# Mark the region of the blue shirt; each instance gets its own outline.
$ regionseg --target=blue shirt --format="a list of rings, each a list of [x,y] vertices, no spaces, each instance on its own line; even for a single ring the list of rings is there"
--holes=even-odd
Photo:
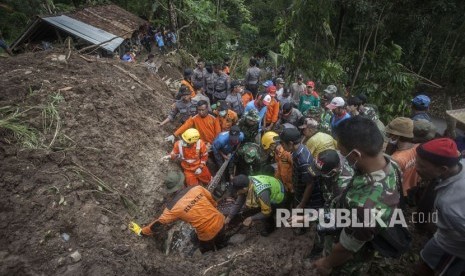
[[[164,45],[163,37],[160,35],[156,35],[155,38],[157,42],[158,46],[159,47],[163,47]]]
[[[254,109],[257,110],[260,119],[259,124],[259,130],[261,130],[261,127],[263,119],[267,111],[267,106],[263,106],[259,111],[255,105],[255,100],[253,100],[248,103],[247,104],[245,108],[244,113],[246,113],[250,110]]]
[[[222,163],[223,159],[219,152],[221,151],[224,154],[228,154],[233,152],[236,147],[233,145],[231,145],[229,135],[229,131],[224,131],[226,132],[221,132],[214,141],[212,145],[212,149],[216,160],[218,163]],[[243,133],[241,131],[239,137],[239,142],[243,142],[245,137]]]
[[[313,184],[313,188],[312,193],[305,207],[312,208],[321,208],[324,204],[324,200],[320,190],[320,187],[316,177],[317,172],[316,171],[313,157],[307,147],[302,144],[300,144],[297,150],[292,153],[293,163],[293,174],[292,176],[295,200],[300,203],[303,198],[304,193],[307,186]]]
[[[426,112],[421,112],[417,113],[412,116],[412,120],[415,121],[422,119],[426,120],[430,122],[432,122],[430,117],[429,116]]]
[[[351,117],[349,113],[347,113],[341,118],[337,118],[337,117],[335,114],[331,119],[331,130],[333,137],[335,134],[335,128],[343,121]]]

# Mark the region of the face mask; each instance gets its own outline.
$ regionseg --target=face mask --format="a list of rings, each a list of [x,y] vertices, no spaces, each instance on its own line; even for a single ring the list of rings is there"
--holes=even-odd
[[[356,165],[358,161],[357,159],[352,165],[350,162],[348,158],[353,152],[354,154],[354,152],[359,154],[360,156],[360,153],[354,149],[352,150],[346,155],[344,157],[347,161],[347,162],[352,169],[356,169]]]
[[[226,115],[226,111],[220,111],[219,114],[222,118],[223,117]]]

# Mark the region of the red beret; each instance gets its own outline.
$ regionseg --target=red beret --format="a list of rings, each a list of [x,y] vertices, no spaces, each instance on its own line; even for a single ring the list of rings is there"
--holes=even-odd
[[[428,161],[438,166],[453,166],[459,163],[461,157],[460,153],[457,148],[456,142],[448,138],[438,138],[440,139],[435,139],[428,142],[424,143],[417,147],[416,151],[418,156],[423,159]]]

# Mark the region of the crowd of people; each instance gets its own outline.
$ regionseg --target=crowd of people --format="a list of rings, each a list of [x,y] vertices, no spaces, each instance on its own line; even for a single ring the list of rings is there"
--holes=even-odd
[[[250,66],[242,80],[232,80],[224,65],[199,61],[194,69],[185,69],[183,81],[169,114],[160,125],[180,123],[178,129],[164,140],[174,143],[172,151],[161,159],[179,161],[182,171],[169,172],[164,182],[167,194],[166,207],[160,217],[144,227],[131,227],[139,235],[150,235],[156,232],[158,227],[178,219],[190,223],[196,231],[201,252],[223,248],[226,241],[225,229],[239,219],[244,226],[259,226],[261,235],[268,236],[276,229],[276,209],[319,209],[344,208],[357,210],[357,216],[363,221],[365,209],[383,209],[382,220],[388,223],[397,208],[410,208],[426,215],[437,212],[437,223],[413,221],[418,231],[428,229],[434,234],[421,250],[419,262],[412,268],[417,275],[461,275],[465,269],[465,175],[460,151],[453,139],[439,135],[427,112],[432,101],[426,94],[417,94],[411,101],[411,117],[396,117],[385,125],[380,119],[377,107],[369,103],[369,98],[362,94],[345,98],[335,84],[328,85],[320,94],[313,80],[304,81],[303,75],[298,75],[294,83],[287,85],[284,79],[262,80],[263,75],[256,59],[250,59]],[[347,227],[328,230],[318,226],[308,228],[293,228],[294,235],[301,235],[309,231],[317,231],[311,255],[315,259],[313,265],[321,275],[357,275],[368,269],[376,251],[383,251],[377,241],[387,230],[379,226]],[[234,202],[232,208],[225,214],[216,209],[219,199]],[[227,186],[221,185],[211,194],[207,189],[213,177],[220,177]],[[256,210],[252,215],[244,217],[238,216],[246,210]],[[223,165],[228,167],[221,176],[215,174]],[[303,217],[292,217],[293,222]]]

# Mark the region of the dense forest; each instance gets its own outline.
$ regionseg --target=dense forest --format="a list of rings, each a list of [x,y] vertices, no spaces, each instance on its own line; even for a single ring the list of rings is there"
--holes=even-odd
[[[368,95],[373,103],[379,106],[385,120],[408,111],[410,95],[416,91],[442,91],[448,95],[463,93],[465,74],[465,0],[398,0],[386,1],[364,0],[268,0],[261,1],[241,0],[30,0],[22,1],[6,0],[0,6],[0,24],[6,41],[13,41],[36,14],[53,14],[71,11],[82,6],[103,4],[112,2],[150,21],[155,27],[166,26],[177,31],[180,45],[194,55],[210,60],[229,58],[235,62],[236,73],[242,74],[251,55],[267,56],[274,66],[285,66],[288,80],[292,80],[298,72],[323,84],[333,83],[354,94],[363,92]]]

